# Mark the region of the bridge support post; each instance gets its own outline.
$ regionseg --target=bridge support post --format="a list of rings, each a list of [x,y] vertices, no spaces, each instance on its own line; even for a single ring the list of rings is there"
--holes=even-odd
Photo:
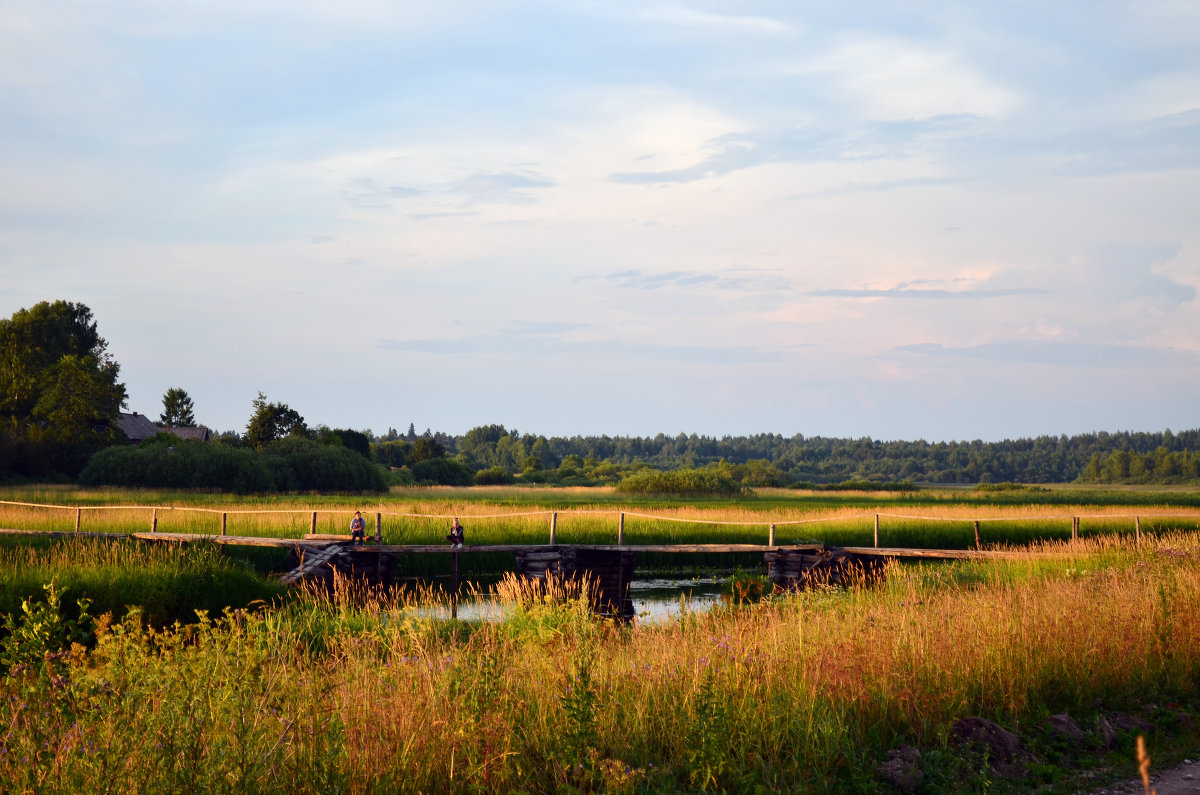
[[[517,570],[522,576],[543,581],[548,575],[567,580],[581,580],[587,576],[595,581],[595,591],[592,595],[592,609],[597,615],[625,620],[631,619],[634,614],[632,599],[629,594],[629,584],[636,566],[636,552],[632,549],[584,549],[560,546],[550,550],[521,550],[516,553]]]
[[[878,549],[879,545],[880,519],[878,514],[874,514],[874,547]]]
[[[775,524],[771,524],[769,528],[769,541],[768,545],[774,547],[775,545],[775,532],[776,528]]]
[[[457,619],[457,606],[459,586],[459,552],[451,552],[452,564],[451,587],[450,601],[451,599],[451,619]]]
[[[381,543],[382,539],[382,514],[377,511],[375,526],[376,531],[375,534],[375,539],[377,544]]]
[[[222,511],[221,520],[221,529],[220,534],[224,537],[227,533],[227,513]]]
[[[556,534],[557,512],[552,512],[550,528],[550,533],[549,544],[553,546],[556,542]]]
[[[618,537],[617,544],[619,546],[624,544],[624,536],[625,516],[623,512],[621,512],[619,518]]]

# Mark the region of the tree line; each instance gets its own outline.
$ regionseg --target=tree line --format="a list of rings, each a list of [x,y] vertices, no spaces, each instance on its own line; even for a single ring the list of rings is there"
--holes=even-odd
[[[259,392],[244,431],[224,431],[203,449],[166,434],[134,450],[115,426],[127,395],[117,365],[85,304],[45,301],[0,321],[0,480],[75,480],[94,483],[264,490],[381,490],[390,484],[437,483],[459,485],[523,482],[581,485],[630,481],[629,488],[667,482],[647,474],[647,470],[693,473],[675,480],[694,484],[721,481],[721,489],[819,484],[1062,482],[1167,483],[1200,481],[1200,430],[1154,433],[1104,432],[999,441],[889,441],[765,433],[746,436],[548,436],[525,433],[497,424],[480,425],[459,436],[427,430],[419,435],[411,422],[405,434],[390,427],[385,434],[308,424],[296,410]],[[194,402],[182,387],[170,387],[164,395],[160,425],[168,430],[197,425]]]
[[[661,470],[694,469],[723,465],[731,468],[735,478],[761,485],[824,484],[850,481],[961,484],[1012,482],[1035,483],[1071,482],[1081,478],[1094,457],[1119,453],[1172,461],[1195,460],[1195,451],[1200,451],[1200,430],[1155,433],[1105,432],[985,442],[980,440],[941,442],[853,439],[764,433],[749,436],[657,435],[653,437],[589,436],[549,437],[506,430],[502,425],[487,425],[473,429],[462,436],[450,438],[449,450],[478,469],[497,467],[513,473],[554,469],[566,462],[570,468],[595,473],[641,466]],[[1195,469],[1152,463],[1151,470],[1196,479]],[[1109,482],[1126,482],[1129,477],[1142,477],[1135,465],[1124,477],[1115,469]]]

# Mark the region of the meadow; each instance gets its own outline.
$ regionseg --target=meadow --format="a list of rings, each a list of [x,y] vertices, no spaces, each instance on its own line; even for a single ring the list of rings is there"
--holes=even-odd
[[[1021,791],[1064,784],[1068,768],[1101,766],[1110,750],[1133,774],[1133,731],[1119,732],[1112,747],[1103,738],[1104,723],[1134,713],[1160,725],[1160,737],[1185,732],[1200,709],[1200,535],[1174,532],[1146,536],[1140,546],[1122,535],[1037,543],[1021,558],[1000,562],[892,567],[882,584],[785,594],[654,625],[626,626],[592,619],[583,600],[544,601],[508,580],[490,597],[503,604],[505,620],[477,623],[432,620],[420,608],[434,597],[358,593],[346,583],[333,595],[311,594],[163,628],[150,628],[138,613],[68,627],[48,610],[35,611],[39,631],[15,621],[0,656],[6,667],[0,695],[0,783],[9,791],[50,792],[469,792],[888,791],[877,768],[901,744],[916,748],[921,791]],[[951,740],[951,723],[967,715],[994,719],[1020,736],[1030,754],[1021,777],[1008,783],[992,770],[986,752]],[[1070,712],[1087,736],[1069,747],[1045,728],[1047,715]]]
[[[748,498],[680,499],[623,496],[599,489],[406,489],[376,500],[312,495],[261,498],[208,494],[41,487],[0,491],[0,501],[66,506],[64,510],[0,503],[0,527],[73,531],[78,516],[84,535],[57,540],[9,539],[0,545],[0,608],[7,616],[0,649],[0,786],[11,791],[463,792],[886,791],[877,768],[901,744],[919,749],[920,791],[1016,791],[1053,786],[1073,768],[1102,766],[1108,753],[1131,765],[1132,732],[1109,744],[1102,729],[1115,714],[1151,715],[1177,743],[1200,714],[1200,515],[1191,491],[1040,489],[1030,494],[952,490],[890,494],[764,491]],[[591,618],[585,598],[539,599],[508,578],[488,594],[503,620],[457,623],[431,617],[443,596],[435,588],[364,594],[345,582],[334,595],[280,589],[250,551],[89,539],[86,532],[144,532],[154,510],[159,531],[215,533],[225,512],[230,534],[297,537],[310,529],[313,510],[322,532],[341,532],[355,509],[383,515],[385,543],[438,543],[451,515],[466,524],[469,544],[544,542],[555,511],[560,542],[612,543],[623,512],[627,544],[707,541],[764,543],[773,522],[778,543],[817,540],[836,545],[870,545],[877,513],[883,546],[973,546],[977,519],[986,545],[1027,552],[1011,561],[891,566],[882,584],[777,595],[656,624],[619,625]],[[991,768],[985,751],[953,742],[949,727],[967,715],[992,718],[1017,733],[1033,753],[1023,778],[1007,785]],[[1044,719],[1068,711],[1087,735],[1070,748],[1046,731]],[[1081,539],[1070,542],[1070,517],[1081,516]]]
[[[628,544],[701,543],[766,543],[773,523],[777,544],[820,542],[838,546],[870,546],[873,542],[875,514],[881,517],[880,545],[962,549],[975,545],[973,522],[979,520],[984,544],[1018,544],[1071,537],[1071,517],[1080,516],[1082,534],[1133,533],[1137,515],[1144,531],[1200,527],[1200,493],[1194,490],[1151,490],[1127,488],[1045,488],[991,491],[946,489],[864,494],[762,489],[747,497],[675,498],[615,493],[611,488],[487,487],[394,488],[385,498],[307,494],[258,497],[197,492],[62,487],[0,488],[0,527],[68,531],[75,530],[125,533],[150,531],[217,534],[224,520],[228,535],[298,538],[311,529],[314,511],[318,533],[345,533],[354,510],[362,510],[372,530],[376,513],[381,515],[384,544],[439,544],[452,517],[459,517],[467,529],[469,544],[547,543],[552,514],[556,513],[556,539],[562,543],[616,543],[620,514],[625,513],[624,538]],[[61,507],[29,507],[12,502]]]

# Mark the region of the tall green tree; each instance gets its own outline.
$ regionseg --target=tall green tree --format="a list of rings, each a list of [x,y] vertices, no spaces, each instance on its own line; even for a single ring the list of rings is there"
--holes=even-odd
[[[163,411],[160,416],[160,424],[173,427],[196,427],[193,400],[183,388],[173,387],[167,390],[163,397]]]
[[[0,431],[8,440],[4,447],[18,451],[19,459],[10,463],[7,472],[35,478],[54,475],[74,477],[92,453],[118,439],[113,427],[126,398],[125,386],[118,382],[119,366],[111,356],[87,305],[61,301],[39,303],[0,321]]]
[[[308,436],[308,429],[302,416],[285,404],[268,402],[264,393],[260,392],[252,404],[254,411],[247,426],[246,432],[243,441],[261,450],[268,443],[287,436]]]
[[[21,419],[28,418],[53,379],[52,368],[65,356],[75,356],[92,379],[111,388],[115,399],[106,409],[114,420],[126,398],[124,385],[117,382],[119,366],[107,351],[107,342],[99,334],[90,309],[86,305],[61,301],[42,302],[28,309],[21,309],[8,319],[0,320],[0,414]]]

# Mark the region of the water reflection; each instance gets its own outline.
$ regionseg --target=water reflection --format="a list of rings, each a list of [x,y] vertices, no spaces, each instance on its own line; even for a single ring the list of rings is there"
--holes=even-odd
[[[709,577],[682,579],[659,579],[635,580],[630,583],[630,593],[636,615],[639,621],[652,623],[676,618],[684,612],[704,612],[720,601],[727,578]]]
[[[640,579],[632,581],[629,588],[638,622],[653,623],[673,620],[685,612],[703,612],[720,602],[729,578],[712,576],[681,579],[669,578]],[[462,620],[501,621],[504,617],[505,609],[486,596],[480,598],[464,598],[457,604],[457,617]],[[419,608],[416,612],[423,617],[449,619],[451,613],[449,605],[437,605]],[[479,589],[486,593],[486,587]]]

